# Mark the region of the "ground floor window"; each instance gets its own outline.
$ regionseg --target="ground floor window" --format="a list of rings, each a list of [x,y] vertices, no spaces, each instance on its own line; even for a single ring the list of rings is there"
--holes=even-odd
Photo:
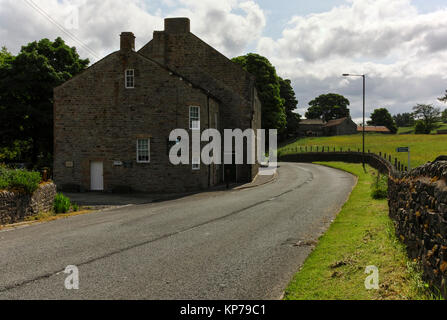
[[[150,161],[150,139],[137,139],[137,162],[140,163],[149,163]]]
[[[192,169],[195,170],[199,170],[200,168],[200,162],[199,158],[193,157],[192,160]]]

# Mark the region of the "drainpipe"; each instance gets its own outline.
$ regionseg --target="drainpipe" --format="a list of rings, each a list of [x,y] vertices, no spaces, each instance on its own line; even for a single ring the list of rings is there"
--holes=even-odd
[[[210,129],[210,106],[209,99],[210,99],[209,95],[209,91],[208,90],[207,97],[207,103],[208,121],[208,129]],[[211,180],[210,182],[211,176],[211,164],[209,164],[208,167],[208,188],[212,187],[211,186]]]

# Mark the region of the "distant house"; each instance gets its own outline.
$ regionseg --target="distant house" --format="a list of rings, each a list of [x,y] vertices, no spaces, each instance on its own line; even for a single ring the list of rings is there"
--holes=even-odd
[[[357,125],[348,117],[343,117],[345,118],[336,119],[326,122],[320,119],[305,119],[300,121],[298,131],[300,136],[325,136],[344,135],[353,134],[357,133]]]
[[[342,118],[328,121],[327,123],[323,125],[323,127],[324,135],[329,136],[342,135],[346,135],[353,134],[357,133],[357,125],[353,122],[351,118],[347,117]]]
[[[381,133],[388,134],[392,132],[387,128],[388,127],[383,126],[365,126],[365,132],[374,133]],[[358,132],[363,132],[363,128],[362,126],[358,126],[357,129]]]
[[[299,122],[299,126],[298,131],[299,136],[322,136],[323,134],[323,127],[325,123],[323,120],[319,119],[304,119]]]

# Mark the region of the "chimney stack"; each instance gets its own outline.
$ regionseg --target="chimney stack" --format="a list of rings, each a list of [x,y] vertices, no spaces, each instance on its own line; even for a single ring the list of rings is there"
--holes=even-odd
[[[185,33],[189,33],[190,31],[190,22],[189,18],[167,18],[164,20],[165,28],[165,32],[168,33],[174,34]]]
[[[122,32],[120,36],[120,50],[123,51],[134,51],[135,49],[135,37],[133,33],[131,32]]]

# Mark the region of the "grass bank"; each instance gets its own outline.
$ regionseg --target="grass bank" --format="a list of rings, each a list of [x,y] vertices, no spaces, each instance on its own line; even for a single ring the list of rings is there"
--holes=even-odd
[[[376,200],[371,197],[371,186],[374,180],[375,170],[367,166],[367,173],[363,172],[362,165],[333,162],[322,164],[348,171],[358,177],[358,182],[350,197],[328,230],[320,239],[315,249],[308,257],[300,270],[293,278],[286,290],[284,300],[299,299],[430,299],[431,297],[422,281],[416,265],[408,259],[404,247],[395,236],[392,222],[388,216],[388,209],[387,200]],[[371,265],[377,266],[379,273],[379,289],[366,290],[364,283],[366,277],[365,268]]]
[[[396,150],[397,147],[409,146],[411,151],[411,162],[412,168],[433,160],[440,155],[447,154],[447,135],[397,135],[375,134],[365,134],[365,142],[366,150],[373,152],[384,152],[398,158],[403,164],[407,165],[407,153],[397,153]],[[353,151],[361,150],[362,146],[362,134],[355,134],[353,135],[326,137],[313,137],[300,139],[278,149],[280,154],[286,154],[290,152],[294,152],[295,148],[310,146],[321,146],[330,147],[330,151],[335,147],[337,151],[341,148],[346,151],[350,148]]]

